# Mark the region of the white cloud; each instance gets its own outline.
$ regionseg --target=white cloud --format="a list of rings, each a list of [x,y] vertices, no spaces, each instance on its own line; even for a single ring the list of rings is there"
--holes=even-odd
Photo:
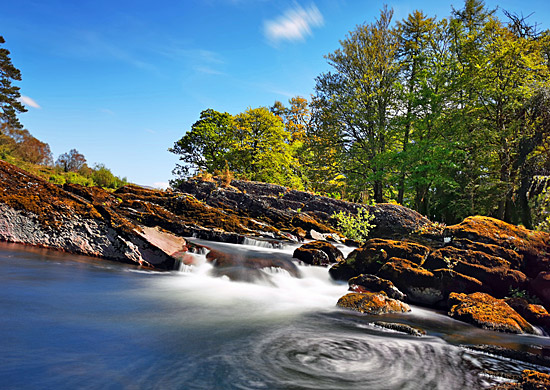
[[[285,14],[274,20],[264,21],[264,33],[268,39],[274,42],[278,42],[284,40],[295,41],[300,40],[304,40],[306,36],[312,35],[312,27],[320,27],[325,23],[322,15],[316,5],[312,5],[306,9],[300,6],[287,10]]]
[[[27,96],[20,96],[19,101],[25,105],[31,107],[35,108],[40,109],[41,107],[36,101],[31,98]]]

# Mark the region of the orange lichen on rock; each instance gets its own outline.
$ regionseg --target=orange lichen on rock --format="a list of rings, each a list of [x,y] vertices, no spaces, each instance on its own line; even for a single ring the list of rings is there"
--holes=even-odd
[[[513,250],[523,257],[523,262],[519,268],[532,278],[542,271],[550,271],[550,234],[543,232],[530,230],[517,226],[509,224],[500,220],[488,217],[476,216],[469,217],[459,224],[447,227],[444,234],[448,237],[471,240],[471,241],[494,245]]]
[[[521,378],[519,382],[501,384],[491,387],[490,390],[543,390],[550,389],[550,375],[548,374],[532,370],[524,370],[522,373]]]
[[[41,224],[54,227],[60,224],[64,218],[72,214],[76,214],[86,218],[102,218],[97,209],[90,203],[75,197],[70,197],[67,192],[41,178],[28,173],[18,168],[13,165],[0,160],[0,202],[6,204],[14,209],[29,212],[35,214],[38,218]]]
[[[462,321],[467,322],[482,328],[511,333],[535,333],[534,328],[502,299],[497,299],[485,293],[476,292],[468,295],[461,293],[451,293],[449,296],[449,316]]]
[[[406,312],[410,311],[410,307],[404,303],[395,299],[390,298],[384,294],[376,293],[357,293],[353,292],[345,295],[338,300],[337,306],[367,314],[380,314],[398,312]]]

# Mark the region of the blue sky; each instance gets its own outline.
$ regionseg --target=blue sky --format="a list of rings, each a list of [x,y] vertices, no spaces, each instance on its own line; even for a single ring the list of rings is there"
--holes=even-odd
[[[208,108],[237,115],[249,107],[270,106],[276,100],[287,102],[290,97],[298,95],[308,97],[313,91],[315,77],[330,69],[323,56],[337,49],[342,38],[359,24],[374,21],[384,3],[395,10],[394,20],[400,20],[417,8],[431,16],[448,17],[452,7],[461,8],[463,1],[420,0],[414,1],[335,0],[293,1],[281,0],[187,0],[173,1],[111,0],[78,1],[44,0],[3,1],[0,13],[0,35],[4,36],[14,64],[22,71],[23,81],[17,84],[29,111],[19,116],[21,122],[34,136],[50,145],[55,157],[74,148],[85,155],[89,164],[103,163],[117,175],[139,184],[161,186],[169,180],[178,157],[166,151],[198,120],[201,111]],[[544,29],[549,28],[550,1],[485,1],[490,8],[498,6],[519,14],[528,15]]]

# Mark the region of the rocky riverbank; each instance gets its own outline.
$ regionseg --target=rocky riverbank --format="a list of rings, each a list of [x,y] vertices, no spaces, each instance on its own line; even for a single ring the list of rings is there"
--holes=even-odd
[[[192,247],[183,237],[191,236],[216,241],[242,243],[248,239],[300,241],[306,238],[318,240],[297,250],[295,257],[306,263],[319,266],[330,266],[330,275],[337,280],[348,281],[353,294],[342,300],[340,306],[359,311],[382,313],[405,307],[399,301],[442,308],[455,318],[490,329],[519,333],[536,333],[534,326],[550,329],[550,316],[546,310],[550,305],[550,235],[525,229],[487,217],[471,217],[454,226],[444,227],[403,206],[386,203],[368,207],[376,226],[371,232],[368,241],[345,257],[325,240],[349,242],[337,229],[330,215],[340,211],[356,213],[359,205],[269,184],[233,180],[228,186],[216,181],[190,180],[181,184],[177,191],[164,191],[128,186],[109,192],[99,188],[74,185],[56,186],[0,160],[0,239],[110,259],[144,267],[169,270],[187,261],[187,251]],[[233,263],[221,254],[212,252],[209,257],[221,275],[231,275]],[[275,259],[264,259],[251,267],[280,267],[295,275],[293,264]]]

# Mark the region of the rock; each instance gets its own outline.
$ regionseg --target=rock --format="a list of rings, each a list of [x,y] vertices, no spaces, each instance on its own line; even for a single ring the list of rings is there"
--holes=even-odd
[[[220,275],[227,274],[227,276],[239,276],[247,270],[257,270],[268,268],[278,268],[283,270],[295,277],[300,277],[300,271],[293,262],[284,258],[280,258],[272,256],[266,257],[253,256],[247,257],[236,256],[232,254],[227,253],[216,250],[210,250],[206,257],[208,261],[212,263],[217,270],[216,274]],[[222,272],[218,269],[230,269],[233,271],[226,273]],[[248,281],[248,277],[240,279],[244,281]],[[252,271],[253,275],[258,273],[256,271]]]
[[[375,216],[373,222],[376,226],[369,233],[369,238],[388,238],[392,237],[401,238],[405,237],[421,229],[422,227],[431,223],[428,219],[417,212],[400,205],[385,203],[369,207],[369,213]]]
[[[461,261],[465,263],[481,265],[490,268],[511,268],[511,263],[503,258],[487,254],[488,253],[473,250],[461,249],[449,246],[436,250],[429,254],[423,266],[428,269],[448,268],[451,263],[455,263]]]
[[[540,298],[544,304],[548,307],[550,307],[550,272],[540,272],[536,277],[530,284],[530,288],[536,296]]]
[[[324,251],[317,249],[312,248],[308,249],[297,248],[294,253],[293,257],[307,264],[311,265],[328,267],[331,264],[328,255]]]
[[[326,238],[325,234],[320,233],[313,229],[311,229],[307,237],[317,241],[322,241],[326,240]]]
[[[435,304],[443,300],[446,297],[437,284],[433,273],[410,261],[405,259],[396,258],[392,258],[381,267],[378,276],[391,281],[396,285],[399,290],[403,291],[411,302],[423,304]]]
[[[479,327],[487,329],[510,333],[525,333],[536,334],[534,328],[502,299],[497,299],[485,293],[475,293],[467,295],[462,293],[451,293],[449,297],[449,316],[458,320],[470,323]]]
[[[426,260],[424,267],[428,269],[447,268],[482,281],[485,287],[488,287],[496,297],[503,297],[507,295],[511,289],[518,289],[522,290],[527,289],[528,279],[521,271],[510,269],[510,262],[502,258],[489,255],[483,252],[459,249],[452,247],[446,247],[437,250],[431,253]]]
[[[550,315],[546,309],[542,305],[534,304],[529,303],[525,298],[506,298],[505,302],[530,323],[534,325],[541,326],[550,329]]]
[[[390,298],[383,294],[371,293],[353,293],[353,292],[341,297],[338,301],[337,306],[367,314],[380,314],[398,312],[406,312],[410,311],[410,307],[406,304],[397,300]]]
[[[327,265],[345,260],[341,251],[332,244],[325,241],[314,241],[304,244],[293,252],[293,257],[298,259],[307,264],[318,265]]]
[[[307,236],[307,232],[303,229],[299,227],[296,227],[291,230],[291,234],[298,238],[299,241],[303,241],[306,237]]]
[[[462,238],[454,238],[448,245],[461,249],[485,253],[490,256],[499,257],[509,262],[512,269],[519,269],[523,261],[523,257],[512,249],[508,249],[497,245],[477,242]]]
[[[350,286],[350,290],[356,292],[382,292],[391,298],[403,301],[407,297],[400,290],[396,288],[392,282],[378,277],[374,275],[367,274],[363,274],[356,277],[349,279],[348,283]]]
[[[376,321],[374,324],[381,327],[399,332],[406,333],[415,336],[419,337],[423,336],[427,333],[422,329],[408,325],[399,323],[393,323],[380,321]]]
[[[453,270],[447,269],[439,269],[433,271],[434,277],[436,281],[435,285],[442,293],[442,294],[446,300],[449,294],[453,292],[470,294],[476,292],[491,292],[491,290],[480,281],[478,279],[465,275]]]
[[[523,370],[521,378],[518,382],[511,383],[501,384],[491,387],[490,390],[543,390],[550,389],[550,375],[536,371],[530,370]]]
[[[532,231],[519,226],[515,226],[493,218],[477,216],[469,217],[459,224],[447,227],[444,233],[445,237],[451,237],[452,240],[459,239],[466,239],[475,242],[494,245],[517,252],[523,258],[518,270],[523,271],[529,277],[534,278],[540,271],[550,271],[550,234],[538,231]]]
[[[429,252],[429,248],[419,244],[411,242],[405,242],[383,239],[370,239],[361,247],[352,251],[344,262],[340,262],[330,269],[330,273],[333,278],[337,280],[347,280],[351,277],[363,274],[376,274],[389,258],[394,257],[403,258],[411,261],[417,264],[421,264]]]
[[[430,271],[416,264],[405,259],[392,258],[379,271],[378,276],[390,280],[402,291],[406,294],[409,301],[420,304],[425,304],[437,306],[444,306],[448,297],[451,292],[458,292],[471,293],[479,291],[489,291],[479,280],[449,269],[441,269]]]

